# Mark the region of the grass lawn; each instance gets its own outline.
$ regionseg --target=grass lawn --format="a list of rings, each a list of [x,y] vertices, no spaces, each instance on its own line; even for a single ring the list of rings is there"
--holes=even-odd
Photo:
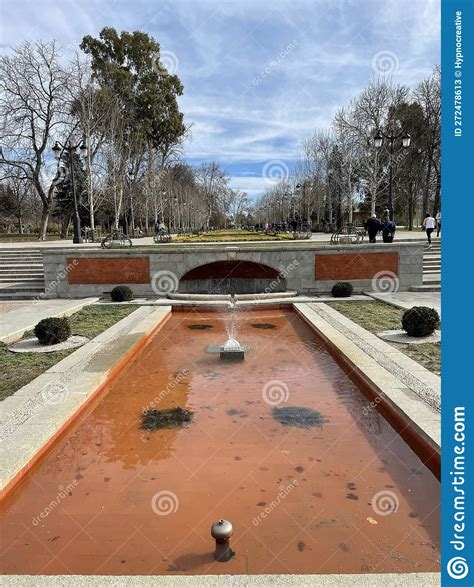
[[[295,239],[292,233],[281,233],[274,235],[256,231],[249,231],[233,229],[228,229],[226,230],[220,230],[204,232],[199,234],[192,234],[173,237],[173,242],[193,243],[206,242],[221,242],[244,241],[283,241],[304,240],[302,239]]]
[[[331,302],[329,305],[370,332],[376,334],[384,330],[395,329],[401,329],[401,320],[405,310],[390,305],[380,301],[366,302]],[[416,361],[435,374],[439,375],[441,368],[441,345],[438,343],[425,343],[417,345],[412,345],[397,343],[388,343],[390,344]]]
[[[0,401],[11,395],[17,390],[28,383],[65,357],[72,353],[75,349],[44,354],[40,353],[10,353],[6,345],[0,343],[0,370],[2,374],[0,381]],[[93,338],[138,308],[136,305],[120,305],[100,306],[90,305],[80,310],[69,318],[73,335],[84,335]],[[33,332],[27,332],[23,338],[31,337]]]
[[[0,243],[8,243],[25,242],[29,243],[44,242],[44,241],[38,241],[38,234],[13,235],[8,235],[4,234],[0,236]],[[60,240],[59,235],[48,235],[45,240],[50,241]]]

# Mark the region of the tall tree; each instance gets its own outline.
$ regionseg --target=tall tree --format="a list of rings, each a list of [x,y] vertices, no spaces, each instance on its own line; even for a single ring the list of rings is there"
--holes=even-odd
[[[0,96],[1,138],[3,153],[2,163],[3,177],[8,176],[12,169],[20,170],[24,178],[30,180],[42,202],[42,211],[39,234],[40,241],[45,239],[49,217],[53,207],[54,190],[58,177],[51,178],[51,174],[48,170],[48,151],[56,131],[64,132],[64,128],[70,121],[66,103],[64,98],[67,79],[60,62],[60,52],[55,42],[47,43],[40,42],[34,43],[26,42],[14,49],[12,54],[0,57]]]

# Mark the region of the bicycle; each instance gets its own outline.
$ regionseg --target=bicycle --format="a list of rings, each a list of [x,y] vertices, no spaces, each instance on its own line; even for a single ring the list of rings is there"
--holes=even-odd
[[[132,241],[127,235],[122,232],[116,230],[106,236],[101,242],[101,248],[107,249],[110,248],[115,248],[132,247]]]
[[[172,239],[172,235],[168,232],[162,229],[160,229],[153,237],[154,242],[157,243],[167,243],[171,241]]]

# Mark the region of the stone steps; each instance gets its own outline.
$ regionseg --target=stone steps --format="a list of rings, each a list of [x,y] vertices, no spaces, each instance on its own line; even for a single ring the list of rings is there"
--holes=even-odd
[[[0,251],[0,300],[12,299],[16,300],[38,298],[39,296],[44,297],[44,274],[42,253],[38,250],[32,249],[2,249]]]

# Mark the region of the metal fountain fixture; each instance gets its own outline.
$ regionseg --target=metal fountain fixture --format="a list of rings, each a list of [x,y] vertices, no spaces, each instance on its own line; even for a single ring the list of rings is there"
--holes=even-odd
[[[236,554],[230,547],[230,539],[233,534],[233,526],[228,520],[220,519],[213,524],[211,528],[211,535],[216,541],[216,546],[214,554],[214,559],[219,562],[227,562]]]
[[[242,361],[245,357],[245,349],[235,338],[236,327],[235,323],[232,319],[228,331],[228,340],[220,348],[220,359],[224,361]],[[230,303],[231,312],[234,312],[236,307],[235,297],[232,294],[232,299]]]

